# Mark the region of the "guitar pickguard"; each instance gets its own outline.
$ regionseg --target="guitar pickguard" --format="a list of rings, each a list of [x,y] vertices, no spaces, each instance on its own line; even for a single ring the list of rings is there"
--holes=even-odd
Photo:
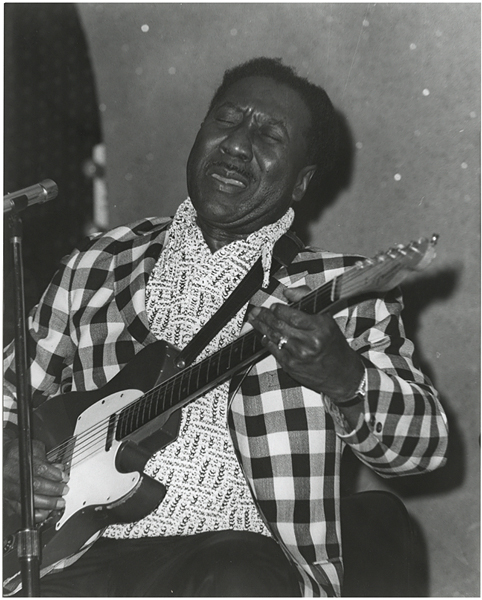
[[[90,506],[103,506],[117,503],[136,489],[142,476],[140,472],[120,473],[117,469],[115,463],[117,453],[122,443],[115,440],[109,440],[109,422],[112,415],[138,398],[143,393],[138,390],[130,389],[110,395],[94,404],[86,410],[78,417],[74,432],[73,460],[70,469],[69,492],[64,497],[66,504],[64,512],[62,516],[55,526],[57,530],[65,526],[68,520],[77,512]],[[95,478],[95,485],[91,484]]]

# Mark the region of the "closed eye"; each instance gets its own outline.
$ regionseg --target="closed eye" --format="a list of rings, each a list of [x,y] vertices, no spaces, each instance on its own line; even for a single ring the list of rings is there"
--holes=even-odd
[[[228,105],[223,105],[216,110],[213,116],[215,121],[223,125],[237,125],[242,121],[243,117],[243,113],[235,108],[234,106]]]
[[[282,142],[284,139],[283,132],[279,130],[275,127],[261,127],[259,132],[262,137],[276,142]]]
[[[265,137],[275,141],[281,142],[282,140],[282,136],[279,135],[279,134],[271,132],[262,132],[262,135]]]
[[[227,124],[232,124],[232,125],[236,124],[236,121],[232,119],[223,118],[219,118],[219,117],[215,119],[218,123]]]

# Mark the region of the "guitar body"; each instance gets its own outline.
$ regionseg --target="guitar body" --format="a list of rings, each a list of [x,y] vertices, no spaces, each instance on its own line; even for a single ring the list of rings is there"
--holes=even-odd
[[[165,486],[141,473],[152,453],[176,439],[181,412],[165,413],[138,432],[119,441],[112,435],[111,418],[120,410],[128,406],[161,381],[167,379],[178,370],[173,363],[178,351],[165,342],[159,341],[146,347],[115,377],[102,389],[89,392],[74,392],[51,398],[33,412],[32,423],[34,438],[45,442],[47,452],[54,450],[54,455],[49,455],[49,460],[70,465],[69,493],[64,497],[66,503],[65,510],[53,513],[41,526],[41,570],[76,552],[110,524],[136,521],[144,517],[157,507],[165,495]],[[16,550],[11,534],[4,549],[4,580],[13,576],[20,570]],[[18,529],[18,516],[5,524],[4,536]],[[74,453],[77,459],[71,462]]]

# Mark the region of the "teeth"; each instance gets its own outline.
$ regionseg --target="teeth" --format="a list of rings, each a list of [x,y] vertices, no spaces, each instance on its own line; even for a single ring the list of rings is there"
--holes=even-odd
[[[212,177],[214,178],[225,184],[232,185],[243,188],[246,187],[244,183],[238,180],[229,178],[223,177],[213,172]]]

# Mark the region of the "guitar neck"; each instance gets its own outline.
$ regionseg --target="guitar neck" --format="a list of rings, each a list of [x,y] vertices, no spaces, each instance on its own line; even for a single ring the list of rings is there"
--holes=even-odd
[[[131,405],[120,412],[117,420],[116,439],[121,440],[159,416],[163,414],[183,406],[224,382],[241,370],[255,363],[269,353],[261,342],[261,335],[256,330],[252,330],[199,362],[184,369],[149,391]],[[319,313],[331,307],[335,301],[336,279],[307,295],[299,302],[292,304],[293,307],[310,314]]]

